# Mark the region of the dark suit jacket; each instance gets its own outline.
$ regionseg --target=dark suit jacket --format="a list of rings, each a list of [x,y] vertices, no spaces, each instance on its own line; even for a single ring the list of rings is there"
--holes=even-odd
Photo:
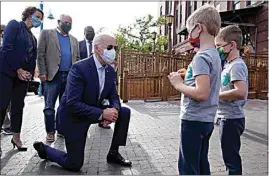
[[[6,27],[4,31],[4,35],[3,44],[1,51],[0,64],[0,72],[4,73],[12,77],[14,77],[17,75],[16,70],[20,68],[30,72],[33,76],[35,69],[36,65],[37,53],[37,42],[35,37],[34,36],[33,49],[33,54],[31,58],[26,59],[28,56],[28,50],[29,42],[31,42],[31,40],[29,40],[29,35],[28,33],[26,24],[23,22],[18,22],[15,20],[11,20]]]
[[[87,49],[86,41],[84,40],[83,40],[79,42],[80,57],[82,59],[88,58]],[[92,55],[92,51],[90,51],[91,53]]]
[[[107,98],[110,102],[110,105],[116,109],[120,110],[120,102],[119,97],[116,90],[116,86],[114,80],[115,70],[109,65],[107,66],[105,74],[105,81],[104,88],[101,95],[98,101],[99,93],[99,81],[97,69],[92,55],[91,57],[80,61],[74,64],[71,69],[68,75],[67,81],[67,85],[57,112],[59,123],[59,129],[64,135],[70,139],[77,139],[83,137],[87,131],[90,124],[94,123],[98,123],[100,117],[103,112],[102,105],[102,101]]]

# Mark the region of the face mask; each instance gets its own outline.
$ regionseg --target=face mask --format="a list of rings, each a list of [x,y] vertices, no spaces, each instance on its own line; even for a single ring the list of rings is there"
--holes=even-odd
[[[42,23],[40,19],[34,16],[31,17],[31,22],[32,26],[36,28],[40,26],[41,24]]]
[[[93,33],[88,33],[90,34],[86,34],[85,37],[88,41],[92,41],[94,37],[95,34]]]
[[[200,39],[198,38],[194,38],[196,39],[189,38],[188,40],[190,44],[193,48],[200,48]]]
[[[62,21],[61,29],[67,34],[68,34],[72,27],[72,26],[63,22]]]
[[[109,50],[105,49],[103,53],[103,54],[100,55],[103,60],[106,64],[112,64],[115,60],[116,56],[116,52],[114,48]]]
[[[224,47],[229,44],[231,43],[228,43],[218,48],[217,49],[219,53],[219,55],[222,61],[223,59],[223,61],[226,60],[229,55],[231,51],[231,48],[229,52],[225,53],[224,51]]]
[[[191,35],[192,31],[198,26],[196,24],[195,27],[191,30],[190,34],[190,38],[188,40],[191,46],[194,48],[197,47],[195,48],[200,48],[200,41],[199,36],[200,38],[200,32],[197,38],[192,38]]]

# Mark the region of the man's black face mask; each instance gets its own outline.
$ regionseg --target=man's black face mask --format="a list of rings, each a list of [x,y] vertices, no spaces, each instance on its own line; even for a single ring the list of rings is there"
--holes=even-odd
[[[95,33],[93,32],[88,32],[85,34],[85,38],[89,41],[92,41],[95,35]]]

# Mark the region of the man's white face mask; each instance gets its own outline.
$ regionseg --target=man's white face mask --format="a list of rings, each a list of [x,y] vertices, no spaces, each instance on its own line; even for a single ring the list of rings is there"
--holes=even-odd
[[[113,48],[109,50],[107,49],[105,49],[103,53],[100,55],[103,60],[106,64],[112,64],[115,60],[116,56],[116,52],[114,48]]]

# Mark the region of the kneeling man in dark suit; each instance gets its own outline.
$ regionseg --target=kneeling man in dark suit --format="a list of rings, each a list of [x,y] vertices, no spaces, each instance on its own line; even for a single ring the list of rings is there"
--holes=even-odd
[[[90,58],[79,61],[72,66],[67,79],[67,85],[57,112],[59,123],[59,129],[65,137],[65,142],[67,153],[53,148],[41,142],[35,142],[34,147],[37,151],[40,158],[49,160],[57,163],[64,168],[73,171],[79,171],[83,165],[84,161],[84,152],[87,135],[88,130],[91,124],[98,123],[103,120],[106,123],[111,123],[115,122],[115,127],[111,146],[107,156],[107,161],[125,166],[132,166],[131,162],[123,158],[118,151],[119,146],[125,146],[128,132],[130,117],[130,109],[121,106],[115,83],[115,73],[113,68],[109,65],[115,60],[116,54],[115,52],[116,42],[114,38],[108,35],[99,35],[93,40],[94,53]],[[102,104],[104,99],[108,99],[110,103],[110,108],[104,108]]]

